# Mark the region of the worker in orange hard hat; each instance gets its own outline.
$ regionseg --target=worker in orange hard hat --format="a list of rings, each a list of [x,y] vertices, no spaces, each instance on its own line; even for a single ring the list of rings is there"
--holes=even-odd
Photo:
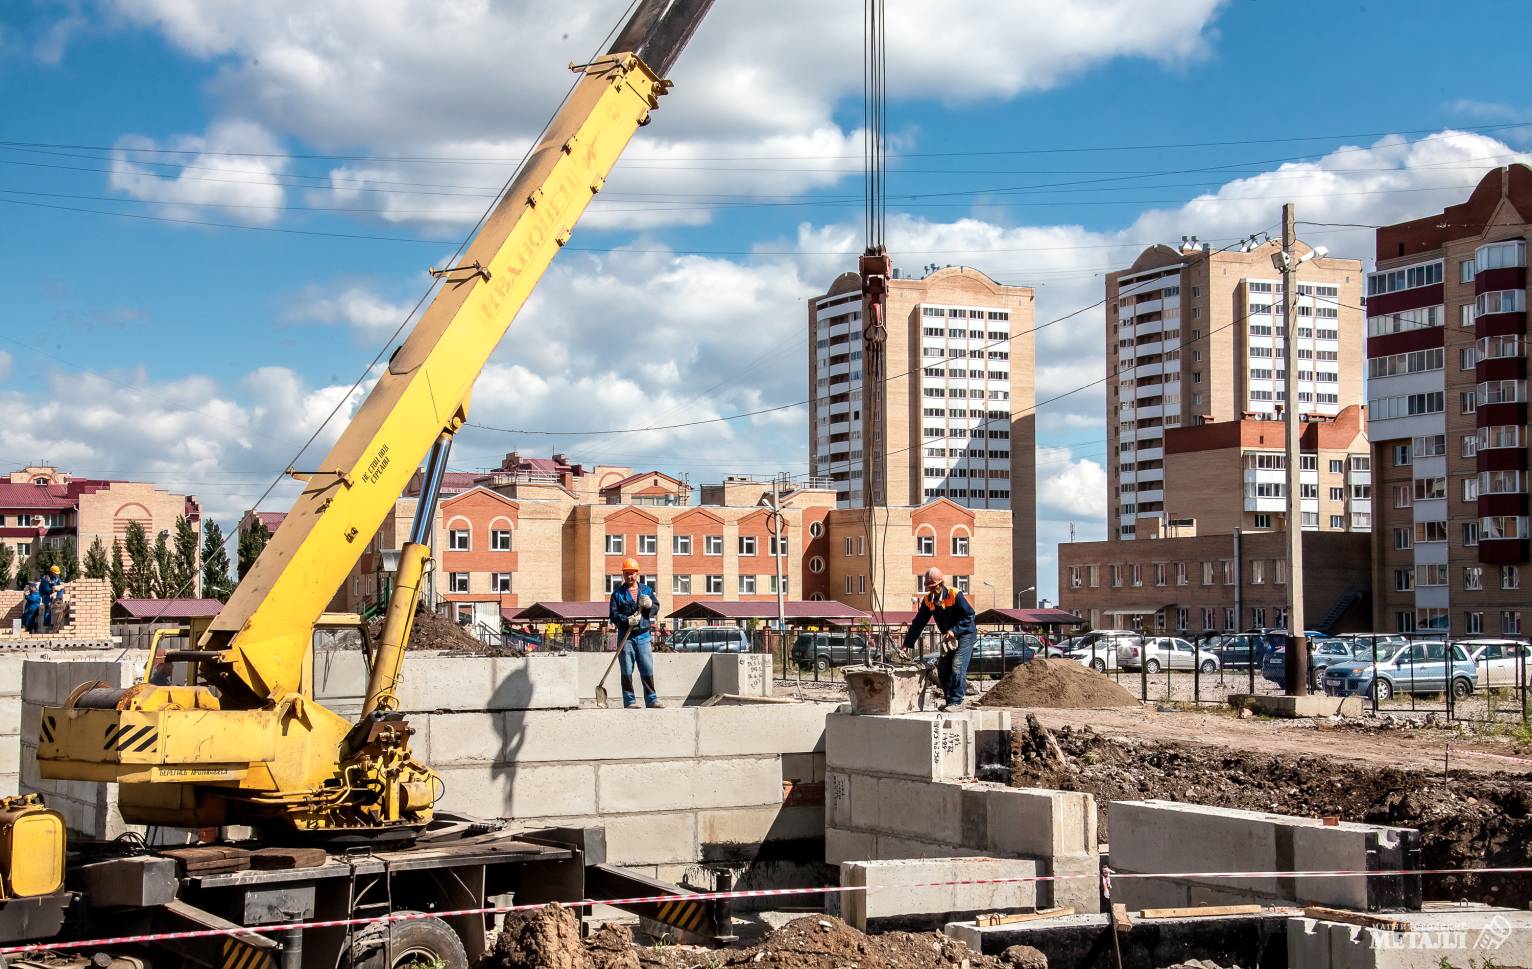
[[[619,636],[619,661],[625,707],[634,708],[639,705],[631,679],[636,664],[644,691],[644,705],[649,708],[662,707],[655,688],[651,636],[652,623],[658,612],[658,599],[652,587],[641,581],[639,562],[630,556],[622,561],[622,580],[615,588],[610,597],[609,614]]]

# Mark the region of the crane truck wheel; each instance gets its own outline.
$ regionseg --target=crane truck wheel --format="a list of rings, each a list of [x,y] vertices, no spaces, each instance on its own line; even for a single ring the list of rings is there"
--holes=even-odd
[[[442,969],[470,969],[464,946],[456,933],[446,922],[434,917],[419,917],[381,925],[373,925],[356,935],[349,958],[342,958],[342,969],[406,969],[410,967],[430,966]],[[400,912],[401,915],[417,915],[421,913]]]

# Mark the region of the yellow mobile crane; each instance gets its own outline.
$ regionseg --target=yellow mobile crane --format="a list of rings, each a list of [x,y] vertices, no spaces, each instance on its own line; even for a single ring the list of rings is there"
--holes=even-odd
[[[453,436],[465,423],[473,382],[638,128],[646,124],[670,83],[663,79],[707,10],[712,0],[640,0],[605,55],[572,68],[580,75],[570,94],[468,247],[459,265],[433,272],[441,288],[336,444],[313,472],[292,472],[305,485],[283,524],[224,607],[189,649],[170,651],[164,658],[194,671],[185,686],[147,680],[123,690],[85,683],[41,716],[36,760],[43,778],[118,783],[121,816],[128,823],[192,828],[249,824],[269,843],[341,839],[376,848],[427,840],[441,786],[436,773],[411,752],[411,728],[397,709],[395,690],[430,555],[430,529]],[[336,622],[324,608],[425,457],[425,471],[414,526],[402,553],[380,640],[370,650],[371,671],[362,714],[354,722],[316,702],[310,670],[315,629]],[[35,798],[0,806],[0,900],[50,895],[62,866],[62,825]],[[319,956],[297,958],[284,949],[284,965],[336,965],[332,944]],[[575,839],[588,864],[598,854],[587,831]],[[554,847],[527,844],[527,855],[547,862]],[[198,886],[209,899],[218,885],[203,879]],[[396,867],[420,860],[410,856],[390,862]],[[184,879],[175,901],[186,903]]]

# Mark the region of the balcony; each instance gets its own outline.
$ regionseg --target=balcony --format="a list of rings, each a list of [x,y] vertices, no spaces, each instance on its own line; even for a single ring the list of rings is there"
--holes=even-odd
[[[1244,511],[1251,512],[1286,513],[1286,497],[1258,497],[1247,495],[1244,501]]]

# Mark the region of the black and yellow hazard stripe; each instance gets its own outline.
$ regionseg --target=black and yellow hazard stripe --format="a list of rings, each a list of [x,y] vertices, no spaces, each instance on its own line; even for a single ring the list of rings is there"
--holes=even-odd
[[[225,939],[222,946],[220,965],[221,969],[275,969],[276,961],[273,954],[245,943],[232,936]]]
[[[679,898],[658,904],[654,917],[656,921],[684,930],[700,934],[707,920],[707,910],[705,902]]]
[[[133,753],[142,753],[152,748],[157,741],[158,733],[154,725],[130,725],[108,724],[104,736],[103,750],[113,750],[123,752],[131,748]]]
[[[43,717],[41,723],[40,732],[43,742],[50,743],[54,742],[55,737],[56,723],[55,717],[49,715]]]

